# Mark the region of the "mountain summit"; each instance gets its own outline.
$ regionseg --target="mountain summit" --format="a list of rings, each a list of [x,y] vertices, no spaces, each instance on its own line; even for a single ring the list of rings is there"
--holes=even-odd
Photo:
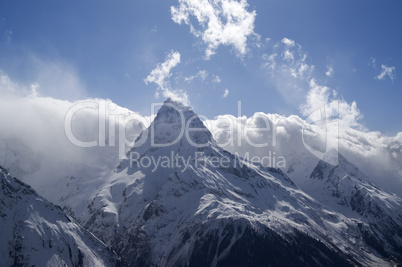
[[[197,115],[193,111],[191,107],[185,106],[181,103],[170,98],[167,99],[159,110],[154,120],[146,131],[138,138],[137,138],[135,147],[138,147],[138,143],[141,143],[142,139],[146,137],[145,143],[148,145],[150,144],[155,147],[173,146],[176,143],[181,143],[184,145],[190,145],[196,147],[203,147],[208,146],[209,143],[215,143],[210,132],[204,125]]]
[[[402,200],[395,195],[386,192],[369,181],[369,179],[357,166],[350,162],[344,157],[340,153],[331,151],[329,156],[337,158],[337,165],[332,165],[325,161],[320,161],[311,174],[309,179],[304,186],[305,190],[324,205],[348,217],[359,219],[363,235],[367,242],[371,244],[382,256],[389,258],[395,257],[402,262]]]

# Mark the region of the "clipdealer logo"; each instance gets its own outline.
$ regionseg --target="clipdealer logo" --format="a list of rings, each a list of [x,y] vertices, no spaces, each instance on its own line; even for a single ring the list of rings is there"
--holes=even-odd
[[[270,161],[270,166],[282,167],[284,160],[276,155],[277,137],[277,122],[270,120],[265,116],[258,117],[262,122],[258,126],[248,122],[239,123],[238,118],[242,118],[241,100],[237,103],[237,117],[227,115],[224,119],[227,127],[221,128],[207,124],[212,122],[206,116],[198,115],[186,119],[182,109],[172,103],[151,103],[150,118],[154,118],[162,106],[168,106],[177,112],[181,127],[175,139],[165,143],[155,142],[155,138],[158,134],[152,124],[146,118],[135,113],[119,113],[116,109],[116,105],[109,100],[101,100],[97,99],[77,102],[66,113],[64,124],[65,133],[69,141],[76,146],[84,148],[109,146],[113,147],[118,146],[119,159],[126,159],[131,156],[126,154],[127,147],[134,147],[134,141],[127,138],[126,131],[128,125],[141,125],[142,129],[151,124],[150,131],[140,135],[135,144],[137,147],[143,144],[150,138],[150,147],[165,147],[173,145],[185,137],[190,145],[197,148],[207,146],[209,143],[196,143],[190,137],[192,132],[199,131],[206,131],[211,128],[211,136],[215,137],[224,132],[227,137],[225,141],[218,144],[222,146],[242,147],[243,144],[260,150],[271,146],[273,151],[267,150],[265,156],[260,158],[252,157],[248,152],[244,155],[239,155],[255,162]],[[339,108],[335,100],[330,106],[319,109],[308,116],[301,129],[301,138],[305,148],[319,159],[324,160],[326,152],[338,148],[338,126],[336,117]],[[80,112],[89,112],[96,113],[98,130],[97,137],[89,141],[84,141],[74,134],[73,118]],[[203,120],[207,127],[191,128],[190,123],[197,118]],[[267,139],[253,139],[253,135],[266,135]],[[149,159],[148,162],[163,163],[162,159]],[[130,159],[136,158],[143,161],[141,165],[145,165],[145,159],[141,159],[133,154]],[[311,132],[315,132],[316,138],[312,138]]]
[[[246,161],[256,165],[264,167],[271,167],[282,168],[286,166],[285,158],[282,156],[277,157],[275,152],[270,151],[266,156],[260,157],[256,156],[250,157],[249,152],[242,158],[237,152],[233,153],[234,157],[224,156],[207,156],[202,152],[195,152],[194,155],[185,157],[177,154],[171,151],[169,155],[159,156],[142,156],[137,152],[129,152],[129,167],[131,168],[136,167],[140,169],[147,169],[153,172],[162,169],[177,169],[184,173],[189,167],[194,166],[194,168],[210,166],[214,168],[235,168],[239,167],[242,168]]]

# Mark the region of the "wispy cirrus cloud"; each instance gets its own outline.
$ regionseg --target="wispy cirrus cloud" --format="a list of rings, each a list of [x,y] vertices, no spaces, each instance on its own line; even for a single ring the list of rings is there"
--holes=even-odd
[[[159,89],[163,91],[168,90],[169,86],[169,83],[167,79],[171,76],[171,71],[174,67],[180,63],[180,53],[175,51],[171,51],[167,56],[164,62],[162,63],[157,64],[156,66],[144,80],[146,84],[153,82],[153,83],[157,84],[158,88]]]
[[[328,67],[327,65],[327,71],[325,73],[327,77],[333,77],[334,73],[334,69],[333,66],[329,65]]]
[[[301,45],[297,44],[295,41],[288,38],[283,38],[281,41],[274,44],[271,51],[262,55],[262,68],[267,71],[270,78],[270,82],[272,82],[277,91],[279,91],[287,102],[296,102],[303,98],[308,88],[309,82],[312,77],[312,73],[314,69],[314,65],[308,63],[307,53],[303,52]]]
[[[220,76],[217,75],[216,74],[212,80],[213,83],[220,83],[221,81],[221,80]]]
[[[270,54],[263,54],[263,60],[262,67],[269,75],[269,79],[288,103],[299,105],[300,114],[307,117],[319,110],[325,110],[326,114],[331,114],[339,119],[339,126],[344,130],[351,128],[363,129],[364,128],[359,122],[362,117],[356,102],[349,103],[345,100],[338,96],[338,93],[327,86],[323,85],[320,78],[316,75],[314,66],[309,61],[307,53],[303,50],[302,46],[292,39],[284,38],[281,41],[274,44]],[[329,65],[325,73],[328,78],[334,74],[333,66]]]
[[[368,65],[371,66],[376,69],[376,59],[373,57],[371,57],[369,62]]]
[[[201,79],[203,81],[207,78],[208,74],[209,73],[205,70],[201,70],[197,72],[197,74],[186,77],[183,79],[187,82],[190,82],[197,78]]]
[[[238,55],[243,56],[247,51],[247,40],[250,36],[255,35],[254,30],[254,23],[256,15],[255,11],[248,11],[249,6],[246,0],[234,1],[236,0],[179,0],[179,6],[175,7],[171,6],[171,13],[173,21],[179,24],[183,23],[189,25],[191,33],[200,38],[206,46],[205,58],[208,59],[217,52],[215,51],[220,45],[233,46]],[[193,22],[192,17],[196,19],[197,24]]]
[[[375,79],[382,80],[386,79],[388,77],[392,82],[394,81],[396,77],[395,76],[395,72],[396,68],[393,66],[389,66],[382,64],[381,66],[381,70],[380,74],[375,77]]]
[[[393,83],[396,77],[395,75],[396,67],[392,66],[388,66],[384,64],[381,64],[381,69],[380,73],[376,76],[373,78],[379,80],[384,80],[387,78],[389,78]],[[378,71],[376,58],[372,57],[371,56],[369,63],[367,64],[376,70]]]
[[[224,91],[224,95],[223,93],[222,98],[226,98],[228,96],[229,92],[230,91],[226,88]]]
[[[289,47],[293,47],[295,45],[295,41],[285,37],[286,38],[284,38],[280,41],[287,46]]]
[[[180,63],[181,57],[180,53],[176,51],[171,51],[166,57],[164,63],[158,63],[155,67],[150,73],[144,80],[145,84],[151,83],[155,83],[157,86],[157,90],[155,95],[158,97],[159,95],[159,91],[162,91],[163,96],[167,98],[171,97],[176,100],[182,101],[183,103],[188,104],[189,103],[188,96],[186,92],[182,90],[172,90],[169,80],[171,76],[171,70],[175,67]]]

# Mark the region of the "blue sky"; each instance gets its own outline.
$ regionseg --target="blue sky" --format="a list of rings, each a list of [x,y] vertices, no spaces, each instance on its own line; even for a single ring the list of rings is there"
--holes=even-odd
[[[320,86],[328,86],[328,91],[336,90],[335,97],[351,105],[354,100],[363,118],[359,121],[370,130],[377,130],[390,135],[402,131],[402,104],[401,72],[402,52],[401,18],[402,3],[397,1],[244,1],[238,19],[252,19],[245,23],[249,28],[242,33],[238,30],[226,32],[225,38],[219,36],[213,44],[202,38],[206,32],[195,16],[193,11],[182,9],[180,15],[188,15],[188,25],[177,17],[175,23],[171,6],[180,12],[180,6],[192,1],[149,0],[136,1],[1,1],[0,2],[0,69],[14,80],[24,84],[38,83],[40,95],[71,100],[86,98],[108,98],[120,105],[145,115],[149,113],[149,102],[163,101],[168,92],[182,96],[184,91],[196,111],[209,117],[229,113],[237,115],[237,101],[241,99],[243,115],[251,115],[256,112],[303,115],[300,107],[306,104],[306,97],[312,89],[311,81]],[[162,76],[150,75],[174,55],[180,55],[180,63],[177,58],[164,74],[163,84],[154,82]],[[227,18],[219,9],[226,3],[229,11],[234,7],[233,1],[225,0],[214,6],[208,6],[207,0],[202,7],[214,7],[219,21],[226,26]],[[198,31],[198,37],[190,31],[190,24]],[[201,18],[207,21],[211,18],[206,15]]]

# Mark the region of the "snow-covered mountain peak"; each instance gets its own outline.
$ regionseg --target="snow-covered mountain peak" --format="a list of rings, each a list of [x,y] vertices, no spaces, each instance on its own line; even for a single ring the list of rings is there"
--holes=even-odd
[[[165,100],[163,105],[160,109],[157,114],[157,119],[154,120],[159,120],[165,117],[170,117],[174,113],[178,118],[181,116],[180,112],[183,115],[188,118],[194,115],[194,113],[191,107],[185,105],[178,101],[173,100],[172,98],[167,98],[169,99]]]
[[[334,166],[323,160],[319,162],[311,174],[309,179],[303,187],[305,191],[323,203],[346,215],[357,214],[372,221],[380,220],[382,225],[388,224],[381,221],[385,218],[389,221],[398,222],[402,220],[402,200],[395,195],[386,192],[370,182],[368,177],[354,164],[350,162],[338,152],[338,164]]]
[[[43,198],[39,195],[29,186],[20,181],[16,178],[11,177],[6,170],[0,166],[0,243],[0,266],[116,266],[119,264],[116,256],[108,247],[66,215],[60,207],[54,205]]]
[[[331,150],[325,154],[323,160],[320,160],[314,169],[310,176],[311,179],[323,180],[324,178],[328,179],[330,178],[339,180],[347,177],[350,179],[356,179],[360,181],[369,181],[369,178],[362,172],[359,169],[356,165],[348,161],[342,154],[335,150]]]
[[[128,157],[134,153],[137,155],[142,156],[151,151],[161,151],[160,153],[166,155],[170,153],[179,154],[185,157],[189,157],[194,155],[196,151],[204,151],[218,146],[213,138],[211,133],[205,126],[198,116],[194,113],[191,107],[186,106],[179,102],[168,98],[159,110],[154,120],[148,128],[142,132],[136,140],[133,148],[127,154]]]
[[[339,155],[340,155],[336,149],[331,149],[331,150],[327,152],[324,156],[322,160],[334,166],[338,165],[339,161]]]
[[[180,102],[168,98],[158,112],[154,122],[151,124],[150,129],[153,134],[154,141],[156,145],[162,144],[175,143],[173,142],[184,138],[189,144],[193,146],[206,145],[212,141],[212,135],[197,115],[193,112],[192,108],[184,105]]]

